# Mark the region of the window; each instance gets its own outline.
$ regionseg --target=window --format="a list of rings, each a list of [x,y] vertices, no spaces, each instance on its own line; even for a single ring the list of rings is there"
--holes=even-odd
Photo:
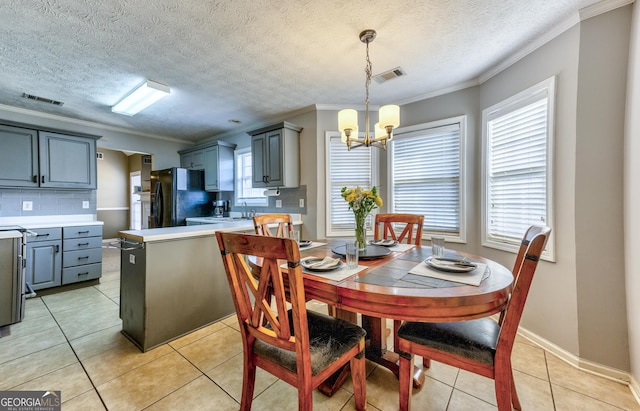
[[[234,153],[235,169],[236,176],[235,181],[234,206],[243,206],[246,201],[246,205],[261,206],[268,206],[268,197],[264,196],[264,188],[252,188],[252,160],[250,148],[236,150]]]
[[[373,174],[374,167],[371,148],[362,147],[348,151],[346,145],[341,142],[340,133],[327,133],[327,144],[326,148],[327,158],[326,170],[327,192],[327,236],[353,235],[355,227],[355,221],[353,213],[348,207],[348,203],[340,196],[342,187],[351,187],[360,186],[364,188],[370,188],[376,184]],[[368,231],[372,226],[372,213],[367,220]]]
[[[423,229],[426,234],[436,234],[446,236],[448,240],[466,241],[463,221],[464,211],[463,190],[464,182],[464,145],[466,125],[466,116],[454,118],[398,129],[388,149],[389,179],[388,211],[395,213],[421,214],[425,216]]]
[[[507,251],[517,252],[524,233],[529,226],[537,224],[552,225],[552,183],[553,111],[555,78],[551,78],[483,111],[484,169],[483,194],[483,245]],[[554,261],[552,236],[542,257]]]

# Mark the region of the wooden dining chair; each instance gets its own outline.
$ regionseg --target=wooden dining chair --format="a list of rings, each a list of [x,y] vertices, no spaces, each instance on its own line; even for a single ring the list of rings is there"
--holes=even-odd
[[[253,217],[255,232],[258,235],[290,238],[293,232],[293,223],[290,214],[265,214]],[[275,233],[267,226],[270,224],[277,224]]]
[[[424,216],[412,214],[391,213],[389,214],[376,214],[374,228],[374,240],[388,239],[392,239],[401,243],[404,241],[408,244],[414,244],[417,246],[421,246],[422,235]],[[399,230],[398,225],[401,226]]]
[[[410,406],[412,385],[413,357],[417,355],[493,379],[498,409],[502,411],[521,408],[514,381],[511,363],[511,354],[518,327],[525,303],[538,262],[551,232],[551,228],[544,226],[533,226],[528,229],[523,238],[513,270],[514,281],[511,296],[498,322],[488,318],[457,322],[441,323],[405,322],[398,331],[399,345],[396,350],[400,356],[399,381],[400,410],[408,410]]]
[[[409,244],[413,244],[417,246],[421,246],[422,235],[424,219],[423,215],[397,213],[391,213],[387,214],[376,214],[374,226],[374,240],[388,239],[392,239],[402,243],[403,241]],[[393,333],[394,347],[397,347],[398,341],[397,332],[402,322],[401,320],[394,320]]]
[[[312,410],[312,391],[335,372],[348,363],[352,377],[356,408],[363,411],[366,406],[364,340],[365,330],[355,324],[306,309],[299,250],[296,241],[291,239],[221,232],[216,235],[236,310],[242,338],[244,359],[241,410],[251,410],[257,366],[298,388],[298,410]],[[247,267],[246,256],[254,256],[262,259],[260,276],[257,280]],[[284,279],[281,265],[286,260],[287,273]],[[273,293],[274,303],[270,303],[269,293]],[[292,307],[287,310],[287,300]]]

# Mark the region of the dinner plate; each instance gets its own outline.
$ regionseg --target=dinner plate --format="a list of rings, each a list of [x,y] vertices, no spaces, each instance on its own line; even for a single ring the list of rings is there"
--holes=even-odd
[[[312,243],[312,241],[306,240],[300,240],[299,243],[299,248],[302,248],[310,246]]]
[[[388,247],[392,247],[397,245],[398,241],[390,239],[383,239],[379,240],[373,240],[369,241],[369,244],[374,245]]]
[[[341,260],[337,259],[338,263],[334,266],[326,267],[313,267],[312,265],[321,261],[325,258],[323,257],[309,257],[300,261],[302,267],[309,271],[324,272],[336,270],[341,268],[345,265]]]
[[[426,259],[425,262],[428,266],[437,270],[442,271],[456,273],[467,273],[472,271],[476,269],[477,265],[474,263],[457,259],[441,257],[435,257],[431,256]]]

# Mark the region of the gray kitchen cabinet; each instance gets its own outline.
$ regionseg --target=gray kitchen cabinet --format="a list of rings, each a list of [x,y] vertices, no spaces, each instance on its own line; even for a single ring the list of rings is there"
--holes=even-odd
[[[299,141],[301,128],[287,122],[283,122],[248,132],[251,136],[252,164],[252,184],[253,188],[262,187],[277,187],[286,188],[299,186],[300,167],[299,160]]]
[[[217,141],[208,143],[186,150],[179,151],[181,162],[181,167],[186,168],[204,170],[205,186],[205,190],[210,191],[234,191],[234,150],[237,145],[221,141]]]
[[[4,186],[21,187],[38,187],[38,135],[36,130],[16,127],[4,125],[0,125],[0,146],[3,148],[0,151],[0,185]]]
[[[11,125],[0,125],[0,145],[3,149],[0,153],[0,185],[14,187],[32,187],[78,189],[95,189],[97,185],[96,156],[96,137],[75,136]]]
[[[89,226],[71,226],[63,228],[63,255],[62,284],[67,284],[100,278],[102,271],[102,225],[91,225]]]
[[[97,189],[96,152],[96,140],[92,138],[79,137],[49,132],[39,131],[40,187],[70,188],[83,189]]]
[[[60,228],[44,228],[42,229],[32,229],[37,235],[29,237],[27,241],[26,273],[26,282],[30,284],[34,290],[58,286],[61,285],[62,244]]]
[[[204,149],[205,190],[210,191],[234,191],[234,150],[236,145],[220,141],[215,144]]]
[[[181,167],[184,168],[196,170],[202,170],[205,168],[204,163],[204,150],[200,149],[201,150],[197,150],[184,153],[180,156]]]

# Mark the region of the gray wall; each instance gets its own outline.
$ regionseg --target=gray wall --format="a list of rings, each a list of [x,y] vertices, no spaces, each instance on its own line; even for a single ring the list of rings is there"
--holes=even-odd
[[[97,203],[97,219],[104,222],[103,231],[103,238],[109,239],[118,237],[118,231],[129,230],[129,164],[127,156],[123,152],[101,148],[97,151],[103,152],[103,160],[97,160],[98,176]]]
[[[575,207],[575,221],[578,325],[580,357],[624,370],[629,370],[628,341],[625,294],[623,218],[623,180],[624,124],[630,25],[632,6],[627,6],[584,21],[581,26],[580,63],[578,72]]]
[[[482,110],[552,76],[558,76],[555,117],[554,184],[556,263],[541,261],[523,316],[522,325],[537,335],[586,361],[625,371],[630,369],[628,350],[624,271],[619,261],[623,261],[622,198],[622,135],[629,26],[632,5],[583,21],[479,86],[401,106],[401,125],[406,126],[466,114],[468,122],[467,160],[467,244],[451,244],[452,248],[479,253],[511,267],[515,255],[480,245],[481,175],[481,118]],[[317,153],[316,170],[318,210],[316,224],[319,235],[325,234],[324,132],[336,130],[337,110],[320,110],[316,146],[303,146],[303,151]],[[386,160],[382,155],[380,187],[386,187]],[[604,261],[591,265],[594,255],[606,255]],[[604,190],[605,196],[593,189],[592,182]],[[307,195],[312,196],[315,188],[309,183]],[[599,236],[606,239],[602,244],[596,240]]]
[[[640,117],[636,114],[640,112],[640,8],[634,6],[630,53],[630,58],[627,95],[625,145],[625,167],[624,171],[625,185],[624,218],[626,288],[626,297],[628,321],[629,346],[631,369],[633,378],[632,383],[636,393],[640,392],[640,266],[637,259],[640,248],[640,213],[637,208],[640,203],[640,141]]]
[[[578,336],[577,290],[575,236],[575,206],[576,121],[580,35],[580,25],[572,28],[483,84],[481,88],[480,107],[484,109],[552,76],[557,75],[555,110],[554,185],[555,222],[553,227],[556,245],[556,263],[541,262],[533,282],[522,319],[523,326],[545,339],[576,355],[580,354],[580,344]],[[479,253],[500,262],[509,267],[513,264],[513,254],[478,246]],[[477,198],[478,215],[481,199]]]

